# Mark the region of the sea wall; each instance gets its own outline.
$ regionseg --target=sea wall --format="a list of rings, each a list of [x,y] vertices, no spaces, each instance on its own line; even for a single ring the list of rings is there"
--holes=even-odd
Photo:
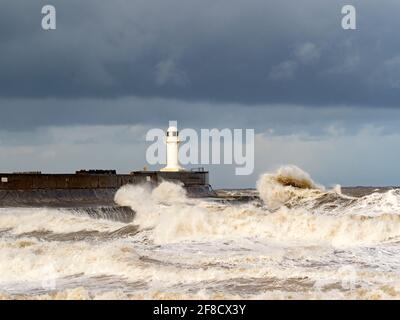
[[[208,179],[208,172],[161,172],[140,171],[129,174],[52,174],[30,173],[25,174],[15,173],[0,173],[0,190],[31,190],[54,189],[97,189],[118,188],[126,184],[154,183],[157,184],[164,180],[181,182],[186,186],[204,186],[209,184]]]
[[[207,197],[216,195],[208,183],[208,172],[161,172],[139,171],[124,175],[116,174],[48,174],[32,173],[0,174],[0,207],[32,206],[65,207],[70,207],[81,206],[85,207],[96,206],[109,206],[115,205],[114,200],[114,196],[118,189],[127,184],[150,184],[154,186],[163,181],[171,181],[182,183],[190,197]]]

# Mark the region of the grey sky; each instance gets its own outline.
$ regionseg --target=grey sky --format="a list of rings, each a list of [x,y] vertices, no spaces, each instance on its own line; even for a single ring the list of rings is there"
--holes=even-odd
[[[393,174],[397,165],[385,156],[376,164],[368,160],[376,155],[375,147],[391,154],[399,148],[392,144],[400,130],[398,102],[400,98],[400,43],[398,39],[400,1],[387,0],[383,3],[371,0],[351,1],[357,8],[358,31],[344,31],[341,27],[341,7],[349,1],[291,0],[207,0],[199,1],[177,0],[120,0],[50,1],[57,8],[57,31],[44,32],[41,28],[41,7],[49,2],[34,0],[0,0],[0,149],[2,153],[0,165],[5,170],[18,170],[17,166],[57,171],[73,170],[77,167],[105,166],[125,170],[141,168],[144,160],[134,150],[145,150],[145,144],[122,132],[138,127],[142,138],[147,128],[166,125],[169,120],[178,120],[181,126],[199,128],[253,128],[269,142],[260,141],[255,176],[234,180],[231,168],[211,167],[219,185],[252,186],[258,174],[282,163],[299,163],[324,183],[363,184],[394,184],[400,180],[400,175]],[[336,146],[329,153],[333,163],[336,159],[341,166],[333,166],[321,155],[326,145]],[[305,154],[298,150],[296,155],[284,152],[307,143]],[[118,159],[101,155],[106,147],[119,155]],[[358,165],[366,171],[354,170],[358,148],[361,159]],[[18,153],[31,151],[29,165]],[[76,128],[80,128],[80,138],[68,140],[66,136],[76,133]],[[354,150],[354,159],[343,163],[343,153],[351,155]],[[361,137],[370,141],[369,151],[362,146]],[[31,156],[46,153],[53,157]]]

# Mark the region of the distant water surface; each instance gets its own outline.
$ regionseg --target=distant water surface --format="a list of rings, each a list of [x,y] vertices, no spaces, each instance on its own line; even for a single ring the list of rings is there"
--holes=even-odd
[[[6,299],[193,299],[399,299],[400,292],[400,190],[395,188],[334,188],[328,191],[313,181],[308,174],[295,167],[284,167],[276,172],[263,175],[254,190],[219,190],[220,199],[189,199],[180,186],[167,182],[152,190],[142,186],[126,186],[119,190],[115,199],[118,204],[132,208],[134,215],[126,211],[118,214],[105,209],[9,208],[0,209],[0,297]]]

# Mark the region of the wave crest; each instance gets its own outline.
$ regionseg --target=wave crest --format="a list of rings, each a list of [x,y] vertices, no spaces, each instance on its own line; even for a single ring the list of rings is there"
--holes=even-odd
[[[324,187],[314,182],[311,178],[309,174],[293,164],[279,168],[276,173],[266,173],[261,176],[257,183],[257,189],[261,198],[270,209],[276,209],[295,198],[301,198],[314,197],[320,195],[325,191]]]

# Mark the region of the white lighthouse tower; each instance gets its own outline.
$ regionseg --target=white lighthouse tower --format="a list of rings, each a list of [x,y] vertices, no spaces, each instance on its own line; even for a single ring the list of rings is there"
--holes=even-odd
[[[170,125],[166,133],[167,162],[167,166],[160,171],[167,172],[174,172],[185,171],[179,164],[179,146],[180,142],[179,137],[179,132],[177,128],[177,122],[170,122]]]

